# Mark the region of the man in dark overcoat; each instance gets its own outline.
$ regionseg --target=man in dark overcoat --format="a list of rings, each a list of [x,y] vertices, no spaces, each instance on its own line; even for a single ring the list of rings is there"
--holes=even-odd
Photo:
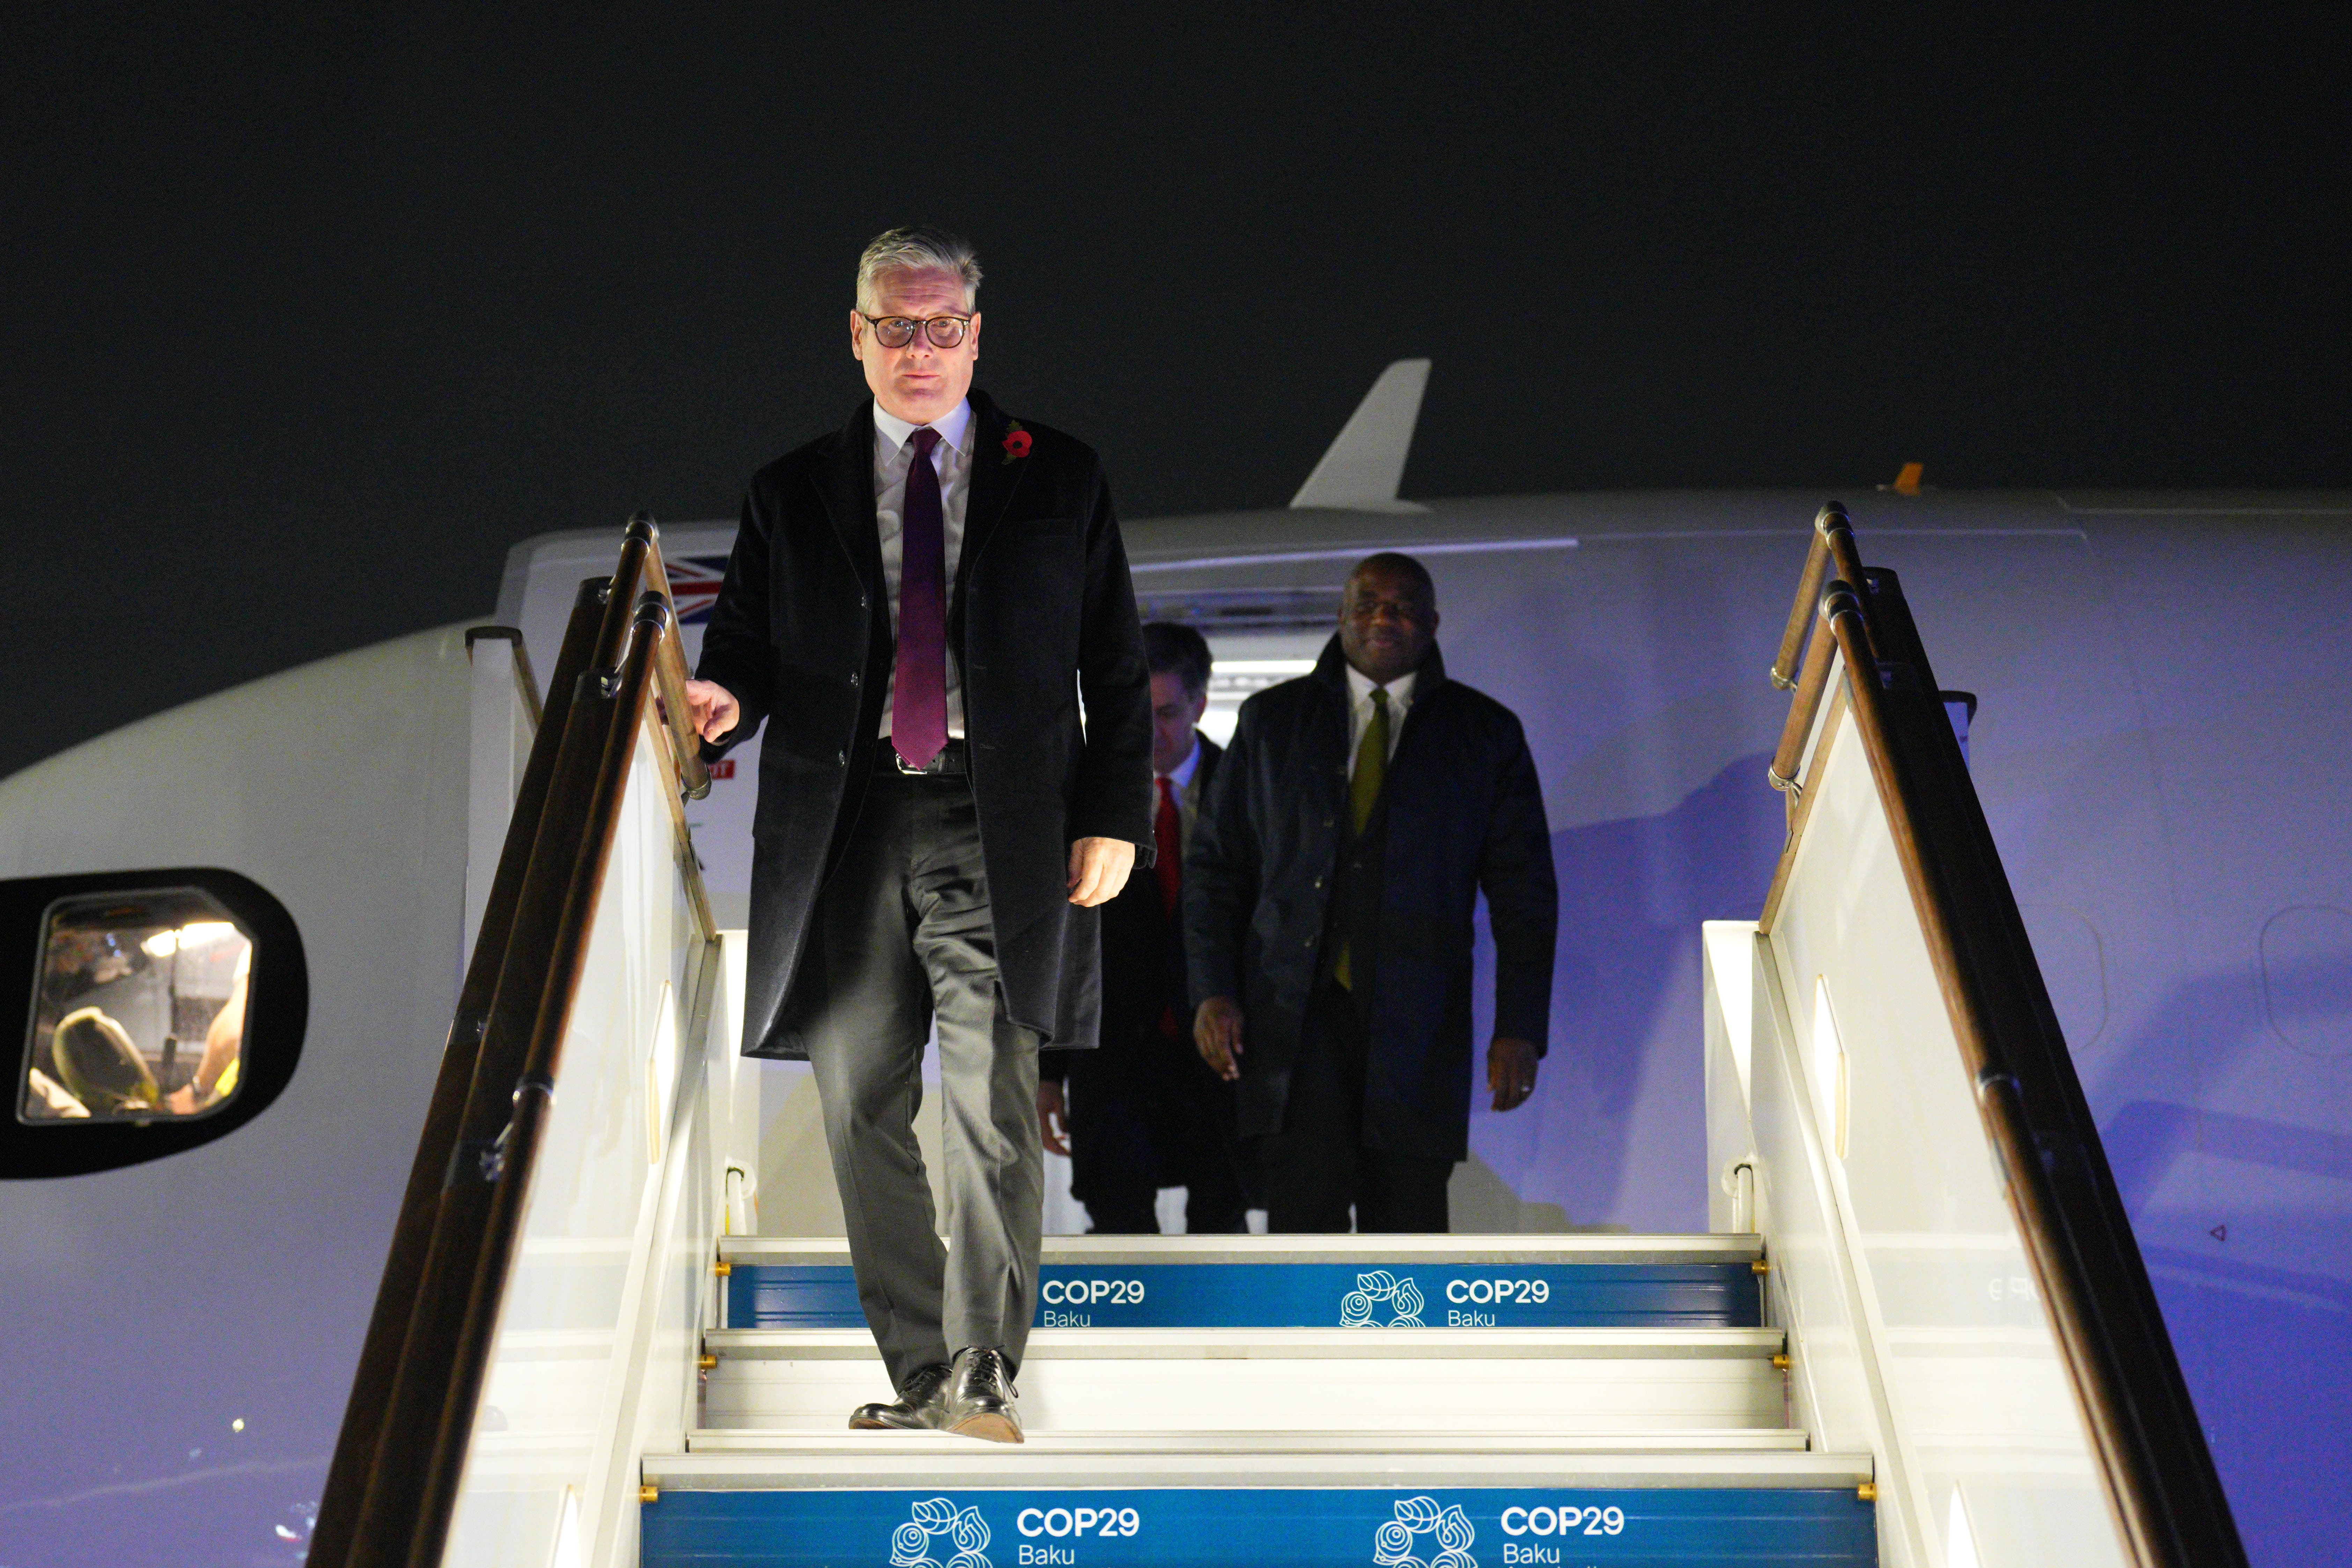
[[[1142,627],[1151,679],[1155,862],[1102,909],[1104,1003],[1100,1049],[1047,1053],[1042,1061],[1038,1104],[1045,1146],[1072,1159],[1072,1192],[1087,1206],[1090,1231],[1098,1234],[1156,1234],[1158,1192],[1163,1186],[1185,1187],[1185,1229],[1192,1234],[1243,1232],[1246,1217],[1233,1088],[1204,1065],[1192,1043],[1181,914],[1183,851],[1218,767],[1222,748],[1197,729],[1207,704],[1213,657],[1202,633],[1188,625],[1156,621]]]
[[[1339,630],[1312,672],[1249,698],[1188,852],[1186,921],[1197,1047],[1212,1067],[1240,1086],[1240,1132],[1260,1140],[1271,1230],[1365,1233],[1447,1230],[1446,1180],[1467,1152],[1472,1060],[1473,921],[1477,894],[1486,893],[1496,953],[1495,1030],[1486,1063],[1494,1110],[1511,1110],[1531,1094],[1547,1038],[1559,901],[1539,784],[1519,720],[1496,700],[1447,677],[1434,637],[1439,617],[1430,574],[1410,556],[1382,552],[1360,563],[1345,587]]]
[[[969,244],[935,229],[886,232],[861,258],[850,342],[874,395],[845,423],[756,474],[688,696],[707,746],[718,752],[766,724],[756,805],[744,1051],[812,1063],[861,1300],[898,1397],[860,1407],[852,1426],[944,1428],[1004,1442],[1021,1439],[1013,1383],[1035,1307],[1044,1163],[1034,1102],[1039,1047],[1092,1045],[1100,1006],[1096,912],[1151,848],[1148,677],[1123,547],[1101,466],[1090,448],[1057,430],[1010,417],[970,384],[982,321],[972,302],[981,273]],[[924,1047],[937,1020],[949,1245],[944,1248],[915,1131]]]

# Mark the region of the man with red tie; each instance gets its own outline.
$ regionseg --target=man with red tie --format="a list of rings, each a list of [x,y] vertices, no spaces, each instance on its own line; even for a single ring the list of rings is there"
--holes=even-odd
[[[946,1429],[1002,1442],[1022,1440],[1013,1383],[1035,1309],[1044,1163],[1035,1106],[1038,1048],[1093,1045],[1101,1001],[1096,911],[1151,854],[1149,680],[1123,547],[1099,460],[1074,437],[1010,416],[971,384],[982,321],[973,304],[981,272],[970,244],[933,228],[898,228],[877,237],[860,258],[849,340],[872,394],[845,424],[756,474],[688,700],[711,755],[766,725],[756,806],[744,1051],[809,1061],[814,1070],[861,1301],[897,1395],[856,1409],[851,1426]],[[943,1114],[947,1247],[914,1130],[926,1040],[936,1019]]]
[[[1207,703],[1211,652],[1198,630],[1174,623],[1149,623],[1142,627],[1152,700],[1156,857],[1151,876],[1137,876],[1102,911],[1104,1004],[1100,1049],[1043,1058],[1037,1104],[1046,1148],[1073,1159],[1073,1193],[1087,1207],[1092,1233],[1156,1234],[1158,1189],[1167,1185],[1186,1188],[1186,1230],[1191,1234],[1240,1232],[1246,1227],[1234,1089],[1202,1062],[1192,1040],[1181,915],[1183,848],[1222,752],[1197,727]]]

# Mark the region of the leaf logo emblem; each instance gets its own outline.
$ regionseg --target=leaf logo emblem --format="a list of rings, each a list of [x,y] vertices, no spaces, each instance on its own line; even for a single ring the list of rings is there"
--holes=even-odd
[[[990,1531],[974,1505],[960,1509],[948,1498],[917,1500],[912,1508],[912,1518],[893,1531],[889,1560],[894,1568],[992,1568],[983,1552],[990,1541]],[[957,1550],[943,1565],[932,1553],[933,1537],[948,1536]]]
[[[1411,1277],[1400,1279],[1386,1270],[1372,1270],[1358,1274],[1356,1289],[1344,1296],[1340,1308],[1340,1327],[1423,1327],[1421,1316],[1426,1301],[1416,1282]],[[1378,1318],[1378,1307],[1385,1302],[1388,1314],[1384,1321]]]
[[[1374,1542],[1374,1560],[1379,1568],[1478,1568],[1468,1550],[1475,1539],[1475,1530],[1459,1504],[1442,1508],[1429,1496],[1418,1496],[1395,1501],[1393,1519],[1380,1525]],[[1415,1549],[1422,1535],[1433,1535],[1436,1551],[1428,1560],[1418,1556]]]

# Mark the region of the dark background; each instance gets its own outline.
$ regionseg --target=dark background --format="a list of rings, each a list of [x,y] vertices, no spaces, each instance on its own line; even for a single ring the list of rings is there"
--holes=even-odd
[[[862,394],[844,327],[855,255],[875,230],[916,217],[967,229],[989,268],[982,382],[1018,412],[1077,431],[1104,450],[1128,516],[1282,504],[1383,363],[1413,353],[1436,362],[1406,489],[1423,495],[1641,486],[1867,485],[1919,458],[1932,485],[2352,486],[2351,11],[2219,7],[2201,24],[2138,10],[1935,22],[1779,8],[1580,5],[1527,16],[1186,7],[1109,27],[1095,7],[567,6],[516,21],[429,6],[338,19],[309,10],[13,6],[0,41],[5,242],[0,252],[0,551],[14,677],[0,698],[0,773],[149,711],[323,654],[489,610],[507,547],[542,531],[730,514],[752,468],[844,416]]]

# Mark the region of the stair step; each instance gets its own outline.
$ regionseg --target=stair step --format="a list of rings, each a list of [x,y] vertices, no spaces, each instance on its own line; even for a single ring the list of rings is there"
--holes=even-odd
[[[1551,1434],[1787,1427],[1786,1378],[1769,1361],[1784,1343],[1778,1330],[1271,1330],[1205,1331],[1162,1330],[1036,1331],[1018,1379],[1024,1420],[1038,1433],[1132,1430],[1203,1432],[1356,1428]],[[887,1395],[888,1384],[870,1339],[859,1331],[721,1331],[705,1337],[721,1361],[704,1388],[703,1424],[711,1429],[838,1430],[856,1404]]]
[[[1267,1236],[1256,1235],[1048,1236],[1041,1243],[1041,1263],[1082,1265],[1112,1262],[1356,1262],[1377,1267],[1395,1264],[1754,1261],[1762,1258],[1762,1237],[1753,1234],[1595,1234],[1559,1235]],[[730,1261],[782,1263],[847,1263],[850,1252],[845,1237],[722,1237],[719,1255]]]
[[[1339,1564],[1696,1564],[1868,1568],[1877,1563],[1874,1506],[1856,1493],[1872,1473],[1866,1457],[1796,1454],[1418,1455],[1386,1464],[1338,1457],[1274,1455],[1209,1464],[1195,1455],[1068,1456],[967,1443],[970,1455],[845,1456],[827,1461],[730,1454],[647,1456],[643,1476],[660,1491],[640,1514],[644,1568],[743,1568],[854,1562],[1013,1565]]]
[[[1785,1331],[1772,1328],[1446,1330],[1374,1328],[1355,1329],[1275,1328],[1237,1331],[1169,1329],[1036,1330],[1028,1340],[1024,1370],[1044,1362],[1087,1360],[1282,1360],[1428,1362],[1488,1359],[1750,1360],[1779,1354],[1785,1347]],[[879,1361],[871,1335],[863,1330],[713,1330],[705,1334],[706,1348],[727,1361]]]
[[[1295,1327],[1403,1323],[1467,1327],[1753,1326],[1760,1322],[1760,1296],[1753,1268],[1761,1243],[1753,1236],[1554,1237],[1538,1244],[1512,1237],[1087,1237],[1049,1238],[1042,1251],[1037,1327]],[[730,1266],[726,1321],[737,1327],[858,1327],[864,1325],[844,1239],[738,1237],[723,1240],[720,1254]]]
[[[1376,1455],[1392,1457],[1440,1454],[1541,1454],[1751,1452],[1807,1452],[1806,1433],[1783,1427],[1578,1434],[1365,1430],[1202,1431],[1185,1432],[1084,1431],[1029,1432],[1024,1455],[1106,1456],[1139,1454],[1261,1455]],[[824,1431],[699,1428],[688,1434],[688,1448],[695,1453],[762,1454],[782,1460],[785,1455],[890,1455],[930,1452],[968,1457],[970,1439],[947,1433],[853,1431],[837,1426]]]
[[[1854,1568],[1876,1563],[1874,1510],[1855,1491],[1872,1478],[1868,1457],[1815,1454],[1790,1422],[1781,1331],[1759,1326],[1756,1237],[1055,1237],[1044,1248],[1040,1312],[1019,1381],[1028,1443],[997,1447],[936,1433],[849,1433],[849,1408],[888,1391],[840,1239],[729,1238],[728,1327],[704,1337],[717,1361],[687,1453],[646,1458],[643,1472],[660,1495],[642,1514],[645,1568],[880,1561],[992,1568],[1237,1563],[1475,1564],[1752,1563]]]
[[[1042,1487],[1263,1487],[1502,1485],[1535,1479],[1566,1487],[1856,1488],[1873,1476],[1870,1456],[1799,1451],[1591,1449],[1410,1450],[1395,1455],[1308,1452],[1096,1451],[1034,1439],[1020,1445],[1000,1445],[936,1434],[862,1434],[867,1441],[826,1452],[813,1445],[779,1454],[710,1450],[644,1457],[644,1479],[667,1491]]]

